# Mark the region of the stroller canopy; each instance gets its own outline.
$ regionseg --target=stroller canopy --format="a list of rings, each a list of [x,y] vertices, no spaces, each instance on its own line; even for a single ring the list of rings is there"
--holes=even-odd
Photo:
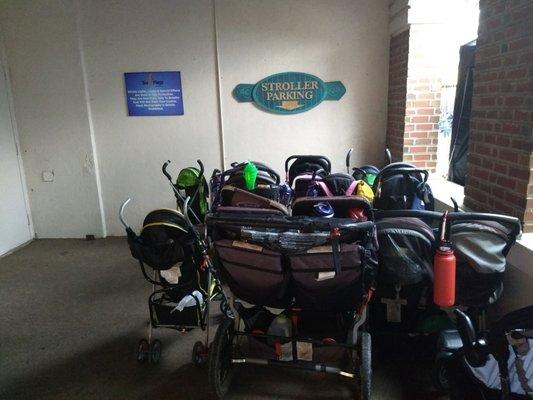
[[[418,218],[403,217],[396,218],[384,218],[376,222],[378,239],[380,250],[378,254],[380,265],[379,275],[384,282],[396,285],[407,285],[419,283],[425,278],[432,279],[433,275],[432,266],[435,247],[435,237],[432,228]]]
[[[131,252],[133,257],[155,269],[160,270],[166,270],[184,259],[184,244],[188,233],[188,229],[183,214],[177,210],[165,209],[159,209],[151,212],[145,217],[142,230],[140,235],[129,235],[128,240]]]

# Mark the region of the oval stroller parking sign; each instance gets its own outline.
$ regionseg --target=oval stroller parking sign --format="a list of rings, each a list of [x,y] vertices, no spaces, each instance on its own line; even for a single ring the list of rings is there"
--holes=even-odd
[[[345,94],[346,90],[344,86],[340,81],[328,82],[323,82],[320,78],[306,73],[296,72],[285,72],[266,77],[255,84],[240,84],[236,86],[233,92],[236,99],[240,102],[253,102],[260,107],[271,112],[281,114],[294,114],[310,110],[325,100],[338,100]]]

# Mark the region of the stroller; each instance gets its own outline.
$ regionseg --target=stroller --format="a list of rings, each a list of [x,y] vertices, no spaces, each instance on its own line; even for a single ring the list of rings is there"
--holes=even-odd
[[[147,362],[158,364],[161,354],[161,342],[157,339],[152,341],[152,328],[174,329],[183,333],[197,327],[209,331],[209,303],[221,290],[216,278],[212,277],[207,244],[200,234],[197,226],[192,223],[189,214],[198,219],[198,214],[187,207],[191,197],[182,198],[165,169],[168,164],[166,162],[162,170],[170,181],[179,201],[183,200],[181,206],[183,213],[179,210],[165,209],[154,210],[145,217],[141,231],[138,236],[125,220],[125,208],[131,199],[127,199],[121,206],[119,214],[121,222],[125,228],[131,253],[139,262],[143,276],[152,286],[152,292],[148,299],[150,321],[148,335],[148,339],[140,339],[137,349],[137,360],[141,363]],[[206,362],[209,338],[207,332],[205,342],[197,341],[193,349],[193,361],[197,366]],[[198,194],[202,189],[198,187],[192,197],[198,198]],[[203,173],[203,166],[199,160],[200,168]],[[151,273],[147,271],[147,267],[151,269]],[[200,183],[203,176],[199,175]]]
[[[378,240],[380,246],[379,259],[380,267],[375,301],[371,305],[371,328],[374,333],[384,332],[411,336],[420,334],[437,336],[441,332],[454,328],[454,322],[445,311],[433,303],[433,261],[437,245],[435,230],[425,221],[440,221],[443,217],[443,213],[424,211],[404,210],[375,211]],[[449,225],[446,229],[450,234],[450,240],[453,245],[456,261],[456,274],[455,305],[463,307],[473,319],[483,321],[486,308],[501,296],[506,257],[521,230],[519,219],[491,214],[454,212],[447,215]],[[432,375],[436,387],[444,391],[448,386],[445,371],[446,361],[452,353],[438,354]]]
[[[430,187],[427,182],[429,175],[428,171],[416,168],[412,165],[407,163],[399,162],[387,165],[376,175],[373,186],[373,190],[375,195],[374,202],[374,208],[384,210],[419,210],[434,211],[434,198]]]
[[[367,185],[363,182],[357,181],[349,175],[344,173],[333,173],[316,180],[316,174],[313,174],[308,184],[307,196],[296,198],[292,205],[292,215],[323,216],[327,217],[350,218],[357,221],[365,221],[373,218],[371,205],[365,193],[360,191],[362,185]]]
[[[457,339],[459,344],[449,364],[450,396],[452,400],[490,400],[529,399],[533,398],[533,306],[529,306],[508,314],[491,326],[487,332],[479,332],[468,315],[460,310],[456,310],[458,330]]]
[[[353,151],[353,148],[350,148],[347,153],[345,163],[346,167],[346,171],[349,175],[351,173],[355,180],[362,180],[367,183],[371,187],[373,187],[376,178],[380,171],[378,167],[368,164],[358,167],[353,167],[351,172],[350,170],[351,160],[351,155]],[[387,159],[386,165],[391,164],[392,162],[392,157],[389,149],[385,149],[386,161]]]
[[[234,162],[231,169],[222,172],[218,170],[214,170],[211,180],[211,205],[213,212],[222,203],[232,202],[226,196],[232,196],[228,189],[224,194],[222,189],[234,188],[249,192],[261,197],[274,201],[278,201],[280,193],[279,187],[280,183],[280,176],[273,170],[269,167],[259,162],[244,162],[240,163]],[[245,171],[247,165],[252,165],[256,170],[256,175],[254,179],[254,185],[253,189],[246,188]]]
[[[393,211],[375,211],[378,241],[380,246],[379,259],[380,267],[376,300],[373,304],[373,327],[379,330],[392,329],[405,333],[423,332],[428,333],[438,332],[448,324],[446,315],[432,302],[433,260],[437,246],[435,229],[424,221],[441,221],[444,214],[437,212],[406,210]],[[505,270],[506,257],[521,231],[519,219],[500,215],[477,213],[453,212],[448,214],[450,239],[454,247],[456,260],[456,281],[455,304],[469,308],[473,312],[480,312],[499,298],[502,292],[503,278]]]
[[[234,202],[223,202],[216,212],[207,216],[206,223],[216,256],[216,272],[224,286],[228,288],[229,310],[219,327],[210,351],[209,366],[210,387],[217,397],[222,398],[228,391],[237,365],[254,364],[280,366],[332,373],[359,380],[359,391],[363,399],[371,398],[371,360],[370,335],[364,328],[366,320],[366,306],[372,295],[377,265],[375,255],[376,247],[373,221],[360,222],[347,218],[324,218],[302,215],[289,217],[287,210],[267,199],[258,207],[240,207]],[[234,196],[248,196],[259,202],[255,195],[236,188]],[[353,197],[353,206],[360,205],[361,200]]]
[[[362,180],[372,187],[374,206],[375,209],[384,210],[419,210],[434,211],[434,198],[430,187],[427,182],[429,175],[428,171],[417,168],[411,164],[402,162],[391,163],[392,159],[390,151],[387,148],[385,152],[387,163],[381,170],[373,165],[366,165],[352,168],[352,176],[357,180]],[[346,158],[346,165],[347,173],[350,174],[350,160],[353,149],[349,149]]]
[[[308,188],[311,181],[320,180],[331,173],[331,162],[327,157],[319,155],[292,155],[286,159],[285,164],[286,183],[292,188],[293,194],[293,199],[298,199],[296,198],[307,196]]]
[[[207,182],[204,176],[204,167],[201,161],[198,159],[199,168],[193,167],[189,167],[182,169],[179,173],[175,183],[174,182],[171,175],[166,171],[170,163],[170,159],[162,165],[162,172],[169,181],[173,189],[177,202],[177,208],[182,210],[184,201],[188,197],[190,198],[189,205],[189,210],[196,224],[202,224],[204,219],[208,211],[208,202],[209,190]]]

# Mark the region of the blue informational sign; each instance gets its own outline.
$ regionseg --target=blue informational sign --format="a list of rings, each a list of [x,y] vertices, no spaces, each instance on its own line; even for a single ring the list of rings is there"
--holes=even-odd
[[[180,71],[162,71],[160,72],[142,72],[124,73],[128,111],[128,116],[159,116],[180,115],[184,114]]]

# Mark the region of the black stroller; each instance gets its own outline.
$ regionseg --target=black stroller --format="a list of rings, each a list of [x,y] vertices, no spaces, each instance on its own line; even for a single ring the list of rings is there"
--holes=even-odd
[[[508,400],[513,399],[524,400],[533,398],[533,305],[508,314],[492,325],[488,331],[479,331],[466,313],[456,310],[460,345],[449,364],[450,394],[452,400]]]
[[[307,195],[308,188],[311,181],[320,180],[331,173],[331,162],[327,157],[320,155],[292,155],[286,159],[285,164],[286,183],[292,188],[293,194],[293,200]]]
[[[373,303],[373,326],[378,329],[392,329],[405,333],[422,332],[427,333],[438,332],[447,327],[445,313],[432,303],[433,259],[437,245],[435,229],[424,221],[441,221],[443,214],[438,212],[407,210],[375,211],[378,240],[380,247],[379,257],[380,267],[378,282],[377,301]],[[456,295],[455,304],[479,311],[496,301],[501,295],[507,254],[521,231],[520,221],[516,218],[492,214],[457,212],[448,213],[450,239],[453,244],[457,261],[456,276]],[[431,318],[424,322],[425,316]]]
[[[375,301],[370,305],[372,317],[370,323],[373,333],[397,334],[405,336],[431,336],[435,338],[442,332],[453,332],[454,322],[448,312],[433,303],[433,261],[437,245],[435,230],[426,221],[441,221],[443,214],[437,212],[406,210],[376,211],[376,223],[380,248],[379,257],[380,266]],[[448,214],[450,240],[453,245],[456,259],[456,276],[455,305],[464,308],[476,323],[484,320],[486,308],[500,297],[506,265],[506,257],[521,230],[520,222],[516,218],[490,214],[454,212]],[[432,375],[436,387],[444,391],[448,389],[446,365],[451,355],[450,349],[446,352],[441,351],[437,357]],[[453,334],[447,333],[447,347],[453,348]]]
[[[427,182],[429,175],[427,170],[419,169],[411,164],[403,162],[392,162],[391,152],[387,148],[385,151],[386,159],[386,163],[384,167],[380,169],[373,165],[365,165],[352,168],[352,177],[357,180],[362,180],[372,187],[374,208],[378,210],[417,210],[434,211],[434,198],[430,187]],[[353,149],[350,149],[346,156],[346,169],[348,174],[350,174],[350,160]]]
[[[194,225],[189,217],[191,214],[197,221],[200,210],[189,209],[188,204],[192,197],[184,198],[174,185],[166,170],[167,162],[162,170],[170,180],[183,213],[179,210],[165,209],[154,210],[145,217],[141,232],[138,236],[125,220],[124,211],[130,199],[126,200],[120,208],[120,219],[126,230],[128,242],[132,256],[138,260],[145,279],[153,285],[153,290],[148,299],[150,319],[148,339],[140,339],[137,350],[137,360],[142,363],[148,360],[156,365],[161,355],[161,341],[152,339],[152,328],[168,328],[183,332],[199,327],[207,332],[205,342],[197,341],[193,349],[193,362],[197,365],[201,365],[207,360],[209,315],[209,302],[221,291],[217,279],[211,275],[211,263],[208,254],[208,246],[200,232],[201,226]],[[201,189],[197,188],[192,198],[198,199],[198,194]],[[200,174],[198,182],[202,182],[204,176]],[[203,174],[203,167],[200,161],[200,170]],[[147,271],[147,266],[151,268],[151,273]],[[194,204],[200,204],[197,200]]]
[[[231,293],[228,311],[219,327],[210,350],[209,365],[209,378],[211,389],[221,399],[228,391],[237,365],[253,364],[282,366],[330,373],[357,379],[362,400],[371,397],[371,338],[365,328],[366,306],[372,295],[377,265],[375,255],[376,247],[373,221],[358,222],[348,218],[319,218],[302,215],[289,217],[285,207],[241,189],[232,187],[230,196],[222,196],[222,202],[215,213],[207,215],[206,222],[216,255],[216,274]],[[369,216],[371,211],[367,202],[353,197],[354,206],[367,207]]]

